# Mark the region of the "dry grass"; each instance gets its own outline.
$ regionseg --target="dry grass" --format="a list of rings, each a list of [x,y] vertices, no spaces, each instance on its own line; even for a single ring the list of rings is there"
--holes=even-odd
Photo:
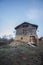
[[[40,57],[39,53],[37,53],[35,48],[30,47],[30,46],[26,44],[24,45],[17,45],[13,47],[7,46],[0,47],[0,65],[40,65],[41,63],[41,55]]]

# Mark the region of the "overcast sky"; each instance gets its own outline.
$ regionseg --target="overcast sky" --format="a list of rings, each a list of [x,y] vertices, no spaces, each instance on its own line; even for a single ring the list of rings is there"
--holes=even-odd
[[[13,32],[15,27],[25,21],[26,22],[28,22],[33,24],[37,24],[39,26],[37,31],[38,37],[39,37],[43,36],[43,0],[0,0],[0,36],[2,36],[6,34],[7,35],[11,34],[15,36],[15,34]]]

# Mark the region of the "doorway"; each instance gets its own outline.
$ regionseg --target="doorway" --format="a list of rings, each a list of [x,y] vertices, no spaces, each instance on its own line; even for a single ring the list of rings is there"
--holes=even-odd
[[[35,36],[30,36],[29,41],[30,42],[37,42],[37,38],[36,40]]]

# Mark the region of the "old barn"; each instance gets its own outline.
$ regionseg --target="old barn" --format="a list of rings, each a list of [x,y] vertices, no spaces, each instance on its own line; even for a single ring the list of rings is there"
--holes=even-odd
[[[15,40],[23,42],[28,42],[35,43],[33,42],[38,43],[38,39],[37,32],[38,25],[33,24],[26,22],[23,23],[15,27],[16,33]]]

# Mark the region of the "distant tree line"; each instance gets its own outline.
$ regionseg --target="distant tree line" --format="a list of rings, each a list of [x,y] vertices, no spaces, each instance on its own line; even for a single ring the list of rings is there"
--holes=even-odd
[[[0,39],[0,46],[10,44],[14,39],[13,38],[7,39],[9,38],[3,38],[5,37],[1,38]]]

